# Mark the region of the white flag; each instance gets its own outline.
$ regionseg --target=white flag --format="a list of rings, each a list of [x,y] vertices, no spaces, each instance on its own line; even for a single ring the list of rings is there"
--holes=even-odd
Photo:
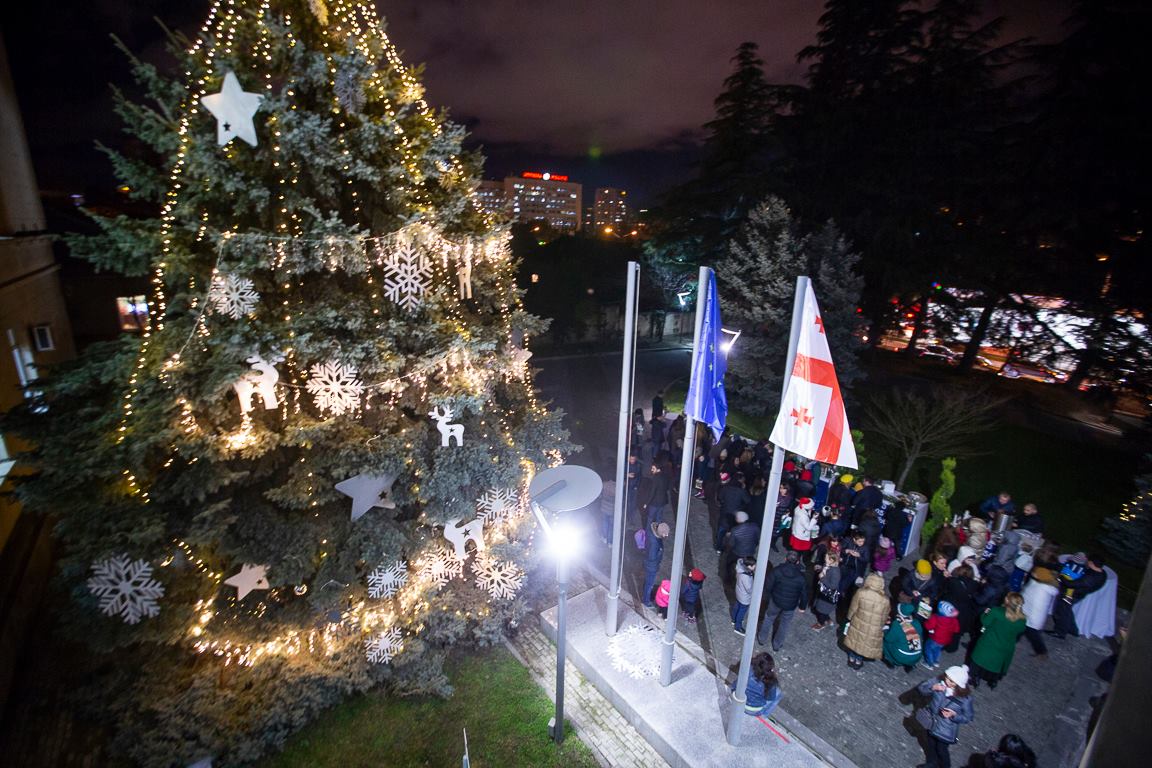
[[[845,407],[833,364],[819,308],[809,282],[805,295],[796,358],[770,439],[773,444],[807,458],[833,465],[858,468],[857,459],[847,419]]]

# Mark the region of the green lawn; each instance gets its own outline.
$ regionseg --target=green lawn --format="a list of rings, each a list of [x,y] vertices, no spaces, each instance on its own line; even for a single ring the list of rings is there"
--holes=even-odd
[[[548,739],[547,724],[554,711],[552,703],[532,679],[529,673],[505,648],[493,648],[453,660],[447,670],[456,692],[448,701],[428,696],[399,699],[372,694],[357,697],[330,711],[290,739],[283,753],[262,763],[263,768],[325,768],[448,766],[460,766],[463,753],[462,729],[467,728],[471,762],[473,768],[499,768],[507,766],[554,766],[595,768],[597,764],[589,749],[570,730],[560,750]]]

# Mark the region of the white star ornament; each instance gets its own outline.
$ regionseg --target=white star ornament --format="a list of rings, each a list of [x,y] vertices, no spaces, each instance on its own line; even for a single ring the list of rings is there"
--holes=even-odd
[[[267,566],[261,565],[244,564],[240,572],[225,580],[224,584],[235,587],[238,593],[236,599],[241,600],[254,590],[268,590],[270,585],[267,579]]]
[[[335,484],[336,490],[352,499],[351,520],[356,521],[375,506],[387,509],[395,509],[395,503],[390,497],[390,490],[396,479],[396,475],[380,474],[365,474],[358,475]]]
[[[252,146],[257,146],[257,138],[253,118],[260,105],[262,95],[243,91],[234,72],[229,71],[225,74],[221,91],[217,94],[204,95],[201,99],[203,106],[217,119],[218,125],[217,141],[220,146],[225,145],[233,139],[238,137]]]

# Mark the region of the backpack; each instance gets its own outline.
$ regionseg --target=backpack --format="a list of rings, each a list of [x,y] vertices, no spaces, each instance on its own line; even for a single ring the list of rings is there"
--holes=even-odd
[[[647,537],[645,528],[639,528],[634,535],[634,540],[636,547],[640,550],[646,549],[646,545]]]

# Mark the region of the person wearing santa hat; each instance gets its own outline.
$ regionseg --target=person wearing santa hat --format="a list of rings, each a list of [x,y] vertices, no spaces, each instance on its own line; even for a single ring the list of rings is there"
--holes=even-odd
[[[915,720],[924,730],[922,745],[927,759],[920,768],[951,768],[949,747],[958,741],[959,725],[971,722],[975,718],[971,692],[968,687],[969,671],[967,664],[947,668],[939,680],[927,679],[917,687],[919,694],[930,697],[930,702],[916,711]]]
[[[694,624],[697,620],[697,607],[702,586],[706,576],[700,569],[694,568],[688,573],[685,585],[682,589],[680,598],[682,613],[687,622]]]
[[[816,531],[818,524],[813,515],[814,501],[808,497],[803,497],[798,500],[793,516],[790,538],[791,549],[801,554],[805,561],[812,547],[812,538]]]

